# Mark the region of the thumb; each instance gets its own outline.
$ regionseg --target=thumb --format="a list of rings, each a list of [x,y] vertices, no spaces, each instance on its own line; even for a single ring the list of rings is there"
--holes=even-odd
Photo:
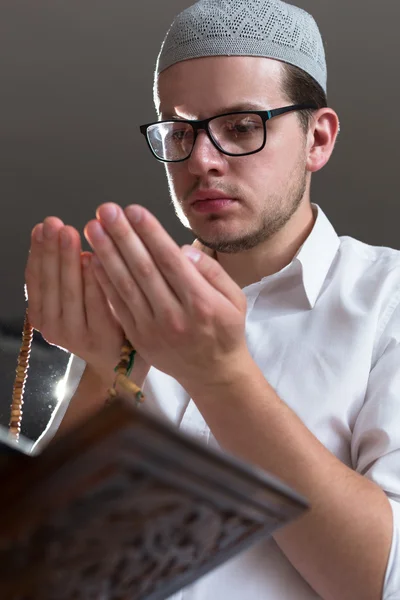
[[[224,296],[235,306],[240,310],[246,310],[246,299],[241,289],[225,271],[215,258],[193,246],[185,245],[182,249],[183,254],[194,264],[197,270],[212,287]]]

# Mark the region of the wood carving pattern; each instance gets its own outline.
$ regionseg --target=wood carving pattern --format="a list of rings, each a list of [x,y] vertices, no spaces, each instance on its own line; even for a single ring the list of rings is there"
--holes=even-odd
[[[264,526],[262,519],[258,522],[208,500],[194,497],[187,491],[174,489],[142,471],[133,469],[124,475],[112,476],[76,501],[67,505],[66,510],[54,513],[12,553],[0,552],[1,575],[16,576],[24,567],[45,573],[45,577],[29,595],[15,596],[13,600],[137,600],[146,598],[187,571],[195,571],[212,560],[218,551],[226,550]]]

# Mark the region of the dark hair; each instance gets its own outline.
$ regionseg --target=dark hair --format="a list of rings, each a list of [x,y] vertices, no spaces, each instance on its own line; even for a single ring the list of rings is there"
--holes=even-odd
[[[318,108],[323,108],[328,106],[327,101],[327,95],[317,81],[307,73],[298,67],[286,63],[282,63],[283,68],[282,91],[288,98],[289,102],[294,104],[311,103],[316,104]],[[297,113],[299,120],[304,131],[307,132],[310,125],[313,110],[302,110]]]

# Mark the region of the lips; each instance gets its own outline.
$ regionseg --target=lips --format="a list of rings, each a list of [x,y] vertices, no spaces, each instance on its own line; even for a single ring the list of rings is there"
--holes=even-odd
[[[197,202],[203,202],[217,200],[236,200],[230,196],[229,196],[218,190],[208,189],[210,190],[200,190],[195,193],[190,200],[191,206]]]

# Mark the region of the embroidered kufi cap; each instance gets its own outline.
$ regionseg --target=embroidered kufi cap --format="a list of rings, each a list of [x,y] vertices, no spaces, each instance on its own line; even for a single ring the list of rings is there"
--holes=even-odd
[[[313,77],[326,93],[327,85],[327,72],[324,46],[319,29],[313,17],[304,10],[280,0],[200,0],[179,14],[173,22],[165,38],[157,61],[156,76],[171,66],[179,62],[195,58],[214,56],[255,56],[276,59],[298,67]]]

